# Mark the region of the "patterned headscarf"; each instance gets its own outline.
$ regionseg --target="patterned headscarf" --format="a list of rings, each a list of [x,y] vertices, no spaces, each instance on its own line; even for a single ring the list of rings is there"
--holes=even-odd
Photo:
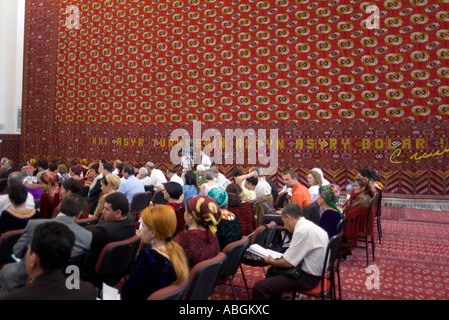
[[[336,205],[339,200],[340,196],[340,188],[338,185],[334,184],[328,184],[330,185],[321,186],[320,189],[320,195],[324,200],[327,204],[335,210],[342,216],[342,214],[338,207]]]
[[[208,228],[211,232],[216,233],[218,224],[221,218],[221,210],[219,206],[215,200],[208,196],[194,196],[187,201],[187,206],[188,212],[192,214],[196,221],[198,221],[204,228]]]
[[[57,175],[53,172],[48,172],[43,175],[43,178],[46,182],[48,184],[52,186],[53,186],[57,183],[58,179]]]
[[[48,172],[42,175],[42,179],[50,186],[46,193],[47,193],[48,197],[52,203],[53,201],[57,196],[60,197],[60,188],[58,183],[58,179],[57,175],[53,172]]]
[[[214,188],[209,191],[208,196],[212,197],[217,203],[220,207],[221,208],[225,208],[227,204],[228,200],[228,194],[224,189],[220,188]]]

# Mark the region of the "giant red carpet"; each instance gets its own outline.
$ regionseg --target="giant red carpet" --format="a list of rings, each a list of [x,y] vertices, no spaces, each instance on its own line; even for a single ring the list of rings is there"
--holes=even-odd
[[[341,275],[342,299],[347,300],[438,300],[449,299],[449,211],[439,211],[423,209],[411,209],[400,207],[382,207],[382,221],[383,237],[380,245],[376,232],[376,258],[374,263],[370,254],[370,268],[367,270],[365,250],[361,248],[355,249],[352,255],[345,260],[341,262]],[[264,278],[263,268],[244,267],[245,273],[250,289],[259,280]],[[229,284],[217,286],[210,299],[219,300],[234,300]],[[240,271],[238,271],[233,282],[239,299],[248,299]],[[379,278],[374,278],[374,270],[378,272]]]

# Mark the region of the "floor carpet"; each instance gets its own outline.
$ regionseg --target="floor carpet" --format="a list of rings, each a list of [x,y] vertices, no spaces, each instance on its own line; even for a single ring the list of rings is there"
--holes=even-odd
[[[358,248],[345,260],[341,262],[341,287],[343,300],[440,300],[449,299],[449,211],[438,211],[423,209],[411,209],[400,207],[382,207],[382,221],[383,237],[380,244],[377,236],[376,240],[375,261],[373,262],[370,254],[370,265],[368,269],[366,263],[365,249]],[[264,278],[263,269],[245,266],[244,271],[250,290],[254,283]],[[234,300],[229,284],[217,286],[210,300]],[[238,271],[233,282],[236,289],[238,299],[248,299],[240,271]]]

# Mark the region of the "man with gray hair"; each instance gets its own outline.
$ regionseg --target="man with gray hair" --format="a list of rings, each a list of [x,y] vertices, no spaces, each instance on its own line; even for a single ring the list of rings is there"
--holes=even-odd
[[[6,170],[7,169],[2,166],[6,163],[6,161],[9,159],[5,157],[3,157],[0,162],[0,175],[2,175]]]
[[[151,180],[149,176],[147,175],[149,174],[147,169],[145,167],[141,167],[139,170],[137,177],[138,178],[143,182],[144,186],[148,186],[151,185]]]
[[[13,168],[14,164],[13,160],[8,159],[8,160],[4,161],[6,162],[1,166],[6,170],[0,175],[0,179],[8,178],[9,175],[13,172]]]
[[[147,162],[145,167],[148,170],[150,181],[149,185],[153,185],[154,187],[154,191],[161,190],[163,189],[163,184],[167,182],[167,180],[163,172],[155,167],[155,164],[152,162]]]
[[[11,173],[8,177],[7,185],[17,184],[21,184],[23,183],[24,177],[23,173],[18,171],[16,171]],[[13,206],[9,198],[8,194],[4,194],[6,195],[0,195],[0,215],[4,210],[8,210],[13,208]],[[28,192],[27,198],[25,204],[25,206],[29,209],[34,209],[35,207],[35,203],[34,198],[32,194]]]

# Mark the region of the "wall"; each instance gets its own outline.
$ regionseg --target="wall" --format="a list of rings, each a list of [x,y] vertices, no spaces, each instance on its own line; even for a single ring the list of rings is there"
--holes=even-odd
[[[16,134],[20,132],[17,117],[18,110],[22,103],[22,83],[23,61],[23,44],[24,24],[25,0],[0,0],[0,41],[2,49],[0,52],[0,134]]]

